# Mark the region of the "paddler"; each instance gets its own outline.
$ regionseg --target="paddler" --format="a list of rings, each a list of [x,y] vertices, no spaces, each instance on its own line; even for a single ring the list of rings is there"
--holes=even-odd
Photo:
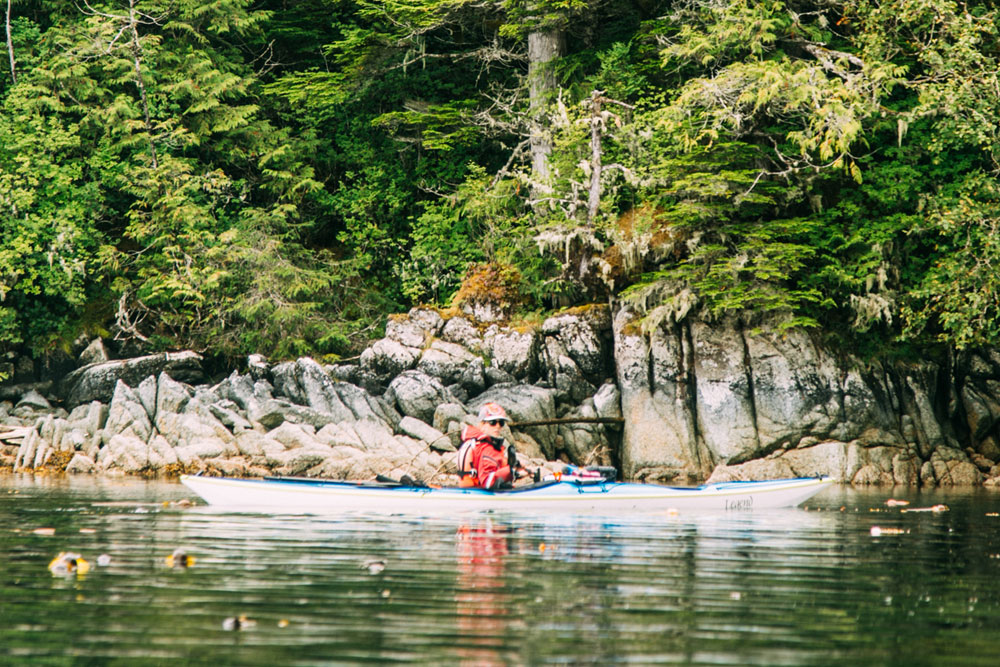
[[[466,425],[461,435],[463,443],[458,453],[458,466],[462,487],[476,487],[492,490],[511,486],[519,471],[528,472],[519,465],[512,445],[508,445],[505,452],[505,441],[500,434],[509,419],[503,407],[496,403],[490,402],[483,405],[478,412],[479,423],[475,425]]]

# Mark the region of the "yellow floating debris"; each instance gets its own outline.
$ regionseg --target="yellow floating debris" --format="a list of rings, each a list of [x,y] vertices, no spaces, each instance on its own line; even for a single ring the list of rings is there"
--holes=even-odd
[[[277,626],[280,628],[284,628],[288,627],[290,623],[288,619],[279,619],[278,623],[277,621]]]
[[[164,559],[167,566],[173,568],[184,568],[192,566],[195,562],[195,558],[187,553],[184,549],[178,548]]]
[[[53,574],[59,576],[64,576],[74,574],[81,576],[86,574],[90,568],[90,564],[79,553],[71,552],[60,552],[50,563],[48,567]]]

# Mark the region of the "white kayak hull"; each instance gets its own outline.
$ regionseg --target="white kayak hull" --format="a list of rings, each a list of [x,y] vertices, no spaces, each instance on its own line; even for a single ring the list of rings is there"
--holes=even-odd
[[[797,506],[831,485],[830,478],[802,478],[766,481],[729,482],[692,487],[673,487],[650,484],[607,482],[557,482],[510,491],[494,492],[471,488],[431,488],[293,479],[238,479],[185,475],[179,480],[211,505],[230,510],[306,513],[321,513],[359,511],[397,514],[492,510],[531,511],[567,511],[585,513],[686,510],[725,511],[748,511]]]

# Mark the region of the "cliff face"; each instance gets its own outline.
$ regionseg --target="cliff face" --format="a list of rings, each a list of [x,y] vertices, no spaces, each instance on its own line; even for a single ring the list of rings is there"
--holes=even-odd
[[[62,378],[46,398],[36,384],[14,403],[0,402],[0,423],[19,428],[17,437],[0,433],[1,455],[17,469],[38,467],[60,451],[73,469],[154,473],[171,467],[245,475],[294,474],[345,477],[414,472],[417,460],[425,477],[448,472],[460,429],[487,400],[501,402],[517,425],[507,435],[526,459],[620,466],[624,478],[673,483],[825,475],[850,483],[922,485],[999,484],[1000,353],[958,354],[942,363],[867,362],[822,348],[805,332],[750,332],[737,320],[708,323],[691,319],[644,333],[635,313],[599,305],[567,311],[538,324],[518,327],[420,308],[389,320],[385,337],[369,347],[355,364],[322,365],[308,358],[273,365],[254,355],[244,369],[213,385],[206,384],[197,354],[186,353],[90,363]]]
[[[774,476],[827,474],[854,483],[911,484],[977,484],[991,469],[996,447],[992,439],[998,413],[996,402],[988,399],[996,386],[996,364],[977,356],[961,360],[979,367],[978,377],[952,364],[864,364],[851,357],[838,357],[816,345],[806,332],[794,331],[780,335],[746,332],[736,320],[718,323],[686,322],[646,335],[639,331],[633,313],[621,310],[614,319],[615,358],[625,420],[621,457],[626,476],[653,479],[696,478],[729,479]]]

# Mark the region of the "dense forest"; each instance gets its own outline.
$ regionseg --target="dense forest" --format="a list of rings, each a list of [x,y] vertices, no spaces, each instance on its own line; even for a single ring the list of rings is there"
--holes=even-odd
[[[5,46],[0,82],[0,352],[63,350],[81,335],[109,335],[153,349],[184,346],[227,358],[243,354],[345,356],[376,334],[386,316],[420,302],[442,306],[488,297],[521,319],[570,305],[614,299],[644,313],[648,324],[739,313],[777,327],[809,327],[843,346],[873,352],[996,344],[1000,338],[1000,94],[997,4],[940,0],[147,0],[4,0]]]

